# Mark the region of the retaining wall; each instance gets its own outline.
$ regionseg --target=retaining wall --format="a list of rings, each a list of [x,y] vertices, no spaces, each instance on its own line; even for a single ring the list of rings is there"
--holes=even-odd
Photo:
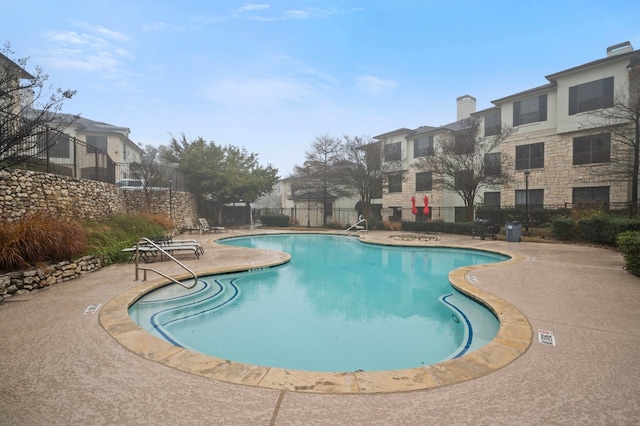
[[[195,197],[190,193],[165,190],[123,190],[112,184],[52,174],[15,169],[0,170],[0,227],[3,222],[16,221],[28,214],[38,211],[58,217],[100,219],[116,214],[140,212],[162,213],[173,218],[178,228],[184,225],[184,218],[189,217],[193,219],[198,217]],[[101,258],[88,256],[73,262],[69,261],[45,267],[0,275],[0,301],[10,297],[14,294],[46,286],[76,278],[82,274],[101,269]]]
[[[77,278],[83,274],[97,270],[101,268],[102,258],[95,256],[86,256],[74,261],[64,261],[41,268],[37,268],[0,275],[0,302],[11,297],[15,294],[19,294]]]

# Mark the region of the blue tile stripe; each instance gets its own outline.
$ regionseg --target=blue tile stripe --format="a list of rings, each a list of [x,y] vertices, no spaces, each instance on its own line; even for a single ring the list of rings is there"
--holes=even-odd
[[[165,332],[164,327],[174,322],[193,317],[219,308],[229,303],[237,297],[239,293],[239,290],[232,279],[229,283],[233,290],[233,294],[227,299],[218,304],[182,317],[176,318],[161,324],[156,320],[157,316],[170,311],[201,303],[213,299],[225,289],[224,285],[218,280],[216,278],[215,282],[219,287],[217,291],[209,297],[175,307],[169,308],[158,312],[152,315],[150,319],[151,324],[154,330],[158,332],[161,336],[169,342],[179,347],[184,347]]]
[[[455,355],[451,358],[456,358],[460,357],[466,353],[470,349],[473,338],[473,328],[470,321],[465,313],[446,299],[453,295],[453,293],[442,297],[442,301],[448,305],[456,311],[463,319],[466,325],[468,331],[467,340],[464,347]]]

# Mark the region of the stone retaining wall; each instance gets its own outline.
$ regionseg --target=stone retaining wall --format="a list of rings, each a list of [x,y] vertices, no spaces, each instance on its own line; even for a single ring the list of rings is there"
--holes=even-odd
[[[0,223],[16,221],[26,215],[37,211],[57,217],[100,219],[116,214],[140,212],[163,213],[173,218],[178,228],[184,225],[184,218],[189,217],[194,219],[198,216],[195,197],[190,193],[164,190],[154,191],[152,198],[145,197],[145,191],[137,190],[123,190],[112,184],[52,174],[16,169],[0,170]],[[62,262],[51,266],[0,275],[0,302],[14,294],[23,292],[76,278],[82,274],[100,269],[102,260],[96,257],[88,256],[73,262]]]
[[[74,261],[65,261],[44,267],[9,273],[0,276],[0,302],[9,298],[16,294],[21,294],[35,289],[42,288],[55,284],[77,278],[86,273],[95,271],[100,269],[102,265],[102,258],[94,256],[86,256]]]
[[[114,214],[127,212],[122,191],[114,185],[106,183],[46,173],[41,173],[24,170],[10,169],[0,171],[0,220],[14,221],[31,212],[39,211],[59,217],[80,217],[92,219],[98,219]]]
[[[195,198],[192,193],[184,192],[170,191],[165,189],[153,190],[142,190],[135,189],[131,190],[122,190],[123,195],[128,212],[142,212],[161,213],[172,218],[177,229],[185,225],[185,218],[189,217],[193,220],[198,217]]]
[[[65,176],[17,169],[0,170],[0,221],[14,221],[31,212],[39,211],[59,217],[78,217],[92,219],[99,219],[115,214],[141,212],[162,213],[173,218],[177,227],[183,226],[186,216],[194,219],[198,217],[195,197],[191,193],[165,190],[123,190],[112,184]]]

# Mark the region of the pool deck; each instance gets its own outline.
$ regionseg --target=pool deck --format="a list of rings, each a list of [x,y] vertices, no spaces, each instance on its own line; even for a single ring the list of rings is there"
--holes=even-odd
[[[613,250],[562,244],[512,243],[445,234],[437,241],[404,241],[395,237],[402,233],[375,231],[367,233],[367,240],[378,243],[460,246],[511,253],[515,260],[507,263],[454,272],[450,276],[466,285],[471,280],[480,293],[505,308],[524,315],[532,341],[518,344],[518,335],[503,347],[511,348],[505,362],[485,358],[479,365],[493,365],[492,370],[473,371],[461,379],[443,380],[425,390],[408,391],[401,377],[392,375],[389,382],[398,384],[397,392],[381,389],[361,393],[315,392],[302,386],[298,392],[285,386],[244,385],[207,377],[207,371],[225,367],[204,362],[195,372],[181,354],[164,354],[158,362],[150,360],[160,352],[142,349],[157,345],[156,339],[143,340],[119,320],[111,321],[119,312],[107,309],[126,303],[133,291],[160,282],[152,273],[146,283],[134,280],[133,265],[110,266],[81,278],[8,299],[0,304],[0,425],[113,424],[174,424],[178,425],[245,424],[449,424],[640,424],[640,279],[624,272],[622,256]],[[244,235],[250,230],[236,230],[229,234],[183,236],[201,240],[206,254],[198,260],[185,256],[182,260],[197,272],[220,268],[246,268],[283,261],[283,254],[221,246],[212,241],[217,237]],[[538,329],[553,331],[556,347],[538,342]],[[176,273],[176,266],[168,262],[153,265],[163,271]],[[250,377],[246,370],[228,369],[225,375]],[[84,314],[88,305],[103,304],[97,314]],[[284,376],[280,383],[290,382]]]

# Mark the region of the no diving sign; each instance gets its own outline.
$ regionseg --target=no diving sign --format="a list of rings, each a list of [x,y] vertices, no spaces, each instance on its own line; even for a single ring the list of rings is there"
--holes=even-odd
[[[556,343],[555,338],[552,331],[548,330],[540,329],[538,329],[538,337],[539,343],[554,346],[556,346]]]

